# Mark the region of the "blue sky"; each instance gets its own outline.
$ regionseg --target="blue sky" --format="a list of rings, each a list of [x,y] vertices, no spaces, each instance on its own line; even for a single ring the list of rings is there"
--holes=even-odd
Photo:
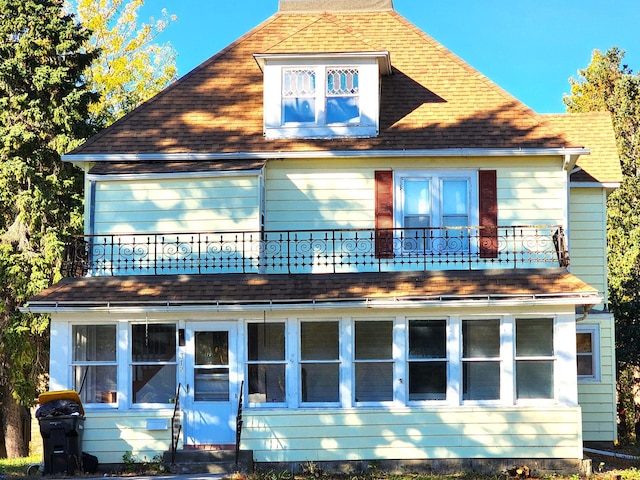
[[[554,113],[565,112],[562,97],[570,91],[569,77],[577,78],[577,71],[588,66],[593,49],[605,51],[614,45],[626,51],[625,61],[634,71],[640,71],[640,0],[393,0],[396,11],[496,83],[539,113]],[[159,16],[162,7],[178,17],[157,40],[161,43],[170,42],[178,53],[177,64],[180,77],[276,12],[279,0],[147,0],[139,21],[147,21],[150,16]]]

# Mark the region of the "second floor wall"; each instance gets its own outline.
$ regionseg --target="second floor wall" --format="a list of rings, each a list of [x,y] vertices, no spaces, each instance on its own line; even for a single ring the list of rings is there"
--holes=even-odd
[[[567,176],[561,156],[377,158],[363,156],[358,158],[279,159],[266,161],[260,168],[249,170],[223,170],[119,174],[117,167],[87,174],[87,213],[86,233],[105,245],[115,242],[131,243],[115,253],[111,246],[104,260],[109,263],[126,250],[141,250],[146,263],[159,250],[150,243],[169,242],[168,248],[179,252],[181,248],[223,252],[237,264],[274,250],[274,259],[262,273],[305,273],[334,271],[335,264],[347,265],[346,271],[365,271],[383,269],[431,269],[472,268],[473,258],[483,258],[480,268],[543,267],[561,266],[562,233],[568,226],[568,193]],[[290,263],[293,249],[307,252],[293,261],[306,267],[294,271],[280,268],[284,262]],[[214,246],[207,235],[207,245],[193,234],[220,234]],[[393,267],[374,265],[381,257],[388,264],[391,257],[395,258]],[[358,246],[345,257],[346,241]],[[119,274],[142,273],[126,267]],[[325,258],[309,260],[309,254]],[[387,232],[386,245],[380,235]]]

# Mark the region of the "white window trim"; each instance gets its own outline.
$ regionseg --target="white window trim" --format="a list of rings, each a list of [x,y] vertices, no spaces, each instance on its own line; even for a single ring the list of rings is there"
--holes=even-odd
[[[131,322],[126,326],[128,339],[127,344],[127,352],[128,358],[126,384],[126,390],[130,409],[134,410],[151,409],[156,410],[165,408],[173,408],[167,398],[167,403],[153,402],[134,402],[133,381],[133,369],[135,365],[175,365],[176,373],[175,384],[176,390],[179,383],[180,351],[178,339],[178,330],[179,326],[177,320],[169,320],[165,321],[159,320],[157,321],[135,321]],[[157,324],[168,325],[170,324],[175,326],[176,345],[175,361],[151,362],[133,362],[133,329],[134,325],[144,325],[145,323],[157,325]]]
[[[578,403],[571,393],[575,390],[576,380],[572,382],[566,378],[573,372],[575,377],[575,346],[571,347],[564,340],[571,332],[570,315],[536,313],[512,315],[505,313],[501,314],[441,315],[414,315],[351,317],[302,316],[269,318],[267,323],[285,323],[285,360],[274,362],[285,364],[286,385],[284,402],[254,403],[245,398],[246,406],[254,410],[288,410],[328,408],[343,409],[405,407],[463,407],[506,406],[573,405]],[[306,321],[319,322],[325,321],[338,322],[339,336],[339,402],[302,402],[299,371],[301,363],[300,338],[301,324]],[[516,399],[515,350],[515,329],[516,319],[551,318],[554,325],[554,355],[546,358],[554,360],[554,397],[541,399]],[[408,323],[413,320],[446,320],[446,351],[447,377],[446,395],[444,399],[422,400],[409,401],[408,370],[409,366],[408,347]],[[393,398],[385,401],[355,402],[355,324],[359,321],[393,321],[393,342],[391,358],[374,361],[393,363]],[[463,381],[462,332],[462,321],[487,320],[499,320],[500,350],[498,355],[490,360],[499,362],[501,380],[499,388],[499,398],[488,400],[464,400],[462,388]],[[244,378],[248,378],[248,364],[245,332],[241,337],[244,353],[242,357]],[[251,323],[263,323],[264,320],[246,319],[243,330]],[[597,329],[597,325],[586,325],[586,329]]]
[[[78,366],[116,366],[116,401],[111,403],[103,402],[99,403],[93,402],[83,402],[83,406],[92,409],[114,409],[123,401],[123,397],[128,394],[123,389],[122,385],[127,385],[122,383],[120,368],[121,348],[119,347],[121,344],[120,340],[119,323],[110,321],[101,321],[94,323],[90,323],[89,326],[106,325],[111,325],[115,326],[114,339],[116,343],[115,357],[115,361],[92,362],[82,361],[74,361],[73,357],[75,345],[75,339],[73,333],[74,327],[86,325],[84,322],[70,322],[68,325],[68,334],[69,344],[68,348],[69,356],[70,375],[69,382],[70,388],[74,388],[74,375],[73,370]]]
[[[537,315],[525,316],[519,315],[512,319],[511,346],[511,350],[513,370],[512,374],[513,380],[512,384],[513,388],[513,400],[515,405],[528,405],[555,404],[559,403],[560,394],[559,386],[562,381],[559,371],[562,368],[558,359],[558,350],[560,343],[559,339],[562,338],[559,323],[556,317],[545,315]],[[553,362],[553,398],[517,398],[517,387],[516,364],[518,360],[527,361],[544,360]],[[548,319],[552,321],[553,349],[552,355],[534,356],[536,355],[519,357],[516,354],[516,346],[515,335],[517,335],[516,328],[516,320],[539,319]]]
[[[408,317],[405,320],[406,334],[403,328],[401,332],[404,352],[403,361],[398,363],[405,369],[403,376],[398,378],[407,378],[404,382],[403,399],[408,406],[442,405],[446,405],[450,403],[452,398],[457,398],[457,388],[452,390],[454,375],[457,375],[457,370],[452,370],[452,357],[457,350],[458,338],[452,338],[452,333],[454,329],[452,326],[452,316],[430,316]],[[446,374],[447,380],[445,388],[445,399],[437,399],[409,400],[409,366],[410,362],[446,362]],[[445,356],[441,358],[417,359],[410,359],[409,354],[409,323],[412,321],[445,321]]]
[[[442,180],[453,179],[463,179],[468,180],[469,226],[477,226],[479,222],[478,173],[478,169],[443,170],[433,169],[428,170],[398,170],[394,172],[394,228],[399,229],[404,228],[404,190],[403,185],[405,180],[416,179],[430,180],[431,198],[433,204],[432,221],[431,227],[436,228],[441,227],[441,217],[442,203],[440,195]],[[403,250],[401,242],[397,242],[400,248],[395,252],[396,256],[412,252]],[[476,253],[478,246],[472,241],[470,254]]]
[[[366,138],[378,136],[379,127],[380,79],[380,71],[378,58],[374,56],[350,56],[346,56],[320,58],[314,57],[275,58],[263,57],[264,65],[264,134],[267,139],[292,138],[334,138],[339,137]],[[348,68],[358,68],[360,118],[358,123],[344,123],[328,124],[324,123],[324,115],[318,115],[318,109],[324,110],[324,104],[326,89],[326,71],[330,68]],[[316,70],[316,117],[319,121],[315,124],[303,123],[284,123],[283,118],[282,84],[284,69],[305,68]]]
[[[592,340],[592,345],[593,375],[578,375],[578,383],[592,383],[601,381],[600,354],[600,326],[597,324],[586,324],[578,323],[576,326],[576,333],[587,333],[591,334]],[[576,350],[576,358],[578,354]]]

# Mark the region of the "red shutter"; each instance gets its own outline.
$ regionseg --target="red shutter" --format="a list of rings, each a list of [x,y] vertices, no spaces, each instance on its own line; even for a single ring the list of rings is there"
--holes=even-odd
[[[394,253],[393,250],[393,171],[375,171],[375,254],[376,258],[392,258]]]
[[[497,221],[497,176],[495,170],[481,170],[479,173],[479,210],[480,232],[480,258],[497,258],[498,254]]]

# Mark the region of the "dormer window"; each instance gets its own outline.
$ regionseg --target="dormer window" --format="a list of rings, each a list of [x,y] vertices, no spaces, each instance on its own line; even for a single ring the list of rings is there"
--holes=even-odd
[[[391,73],[387,53],[365,54],[307,55],[254,55],[264,70],[264,131],[266,138],[321,138],[344,137],[373,137],[379,133],[380,73]]]
[[[357,124],[360,120],[358,84],[358,69],[354,67],[343,68],[339,67],[321,68],[283,69],[282,96],[283,124],[315,124],[319,125],[344,124]]]

